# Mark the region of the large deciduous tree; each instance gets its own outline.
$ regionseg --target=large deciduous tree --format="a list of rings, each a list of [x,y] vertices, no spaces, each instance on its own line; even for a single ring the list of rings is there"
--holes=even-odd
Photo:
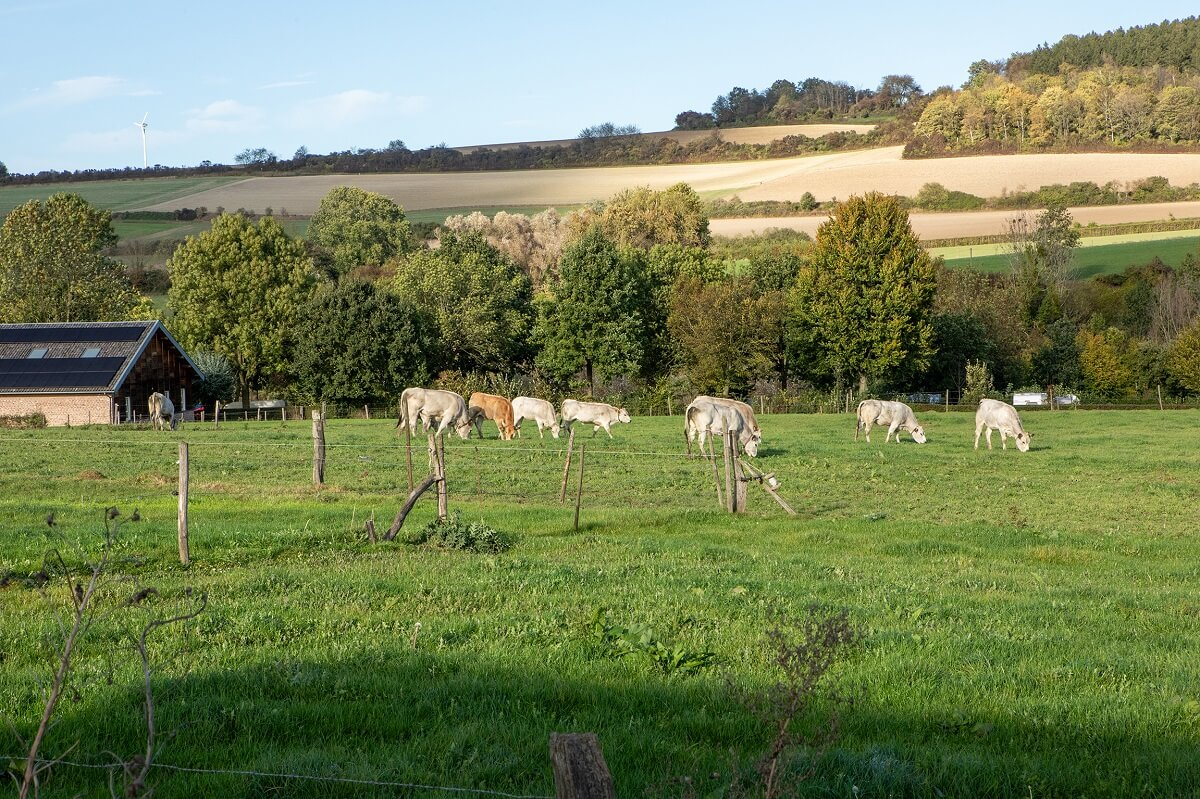
[[[933,352],[932,310],[936,284],[934,264],[911,230],[907,213],[896,197],[872,193],[853,197],[838,206],[828,221],[820,225],[809,261],[801,268],[793,296],[795,346],[806,356],[817,377],[840,379],[857,378],[861,390],[865,390],[868,378],[889,378],[919,372],[926,367]]]
[[[380,194],[349,186],[341,186],[333,189],[323,198],[309,224],[308,237],[323,250],[335,275],[344,275],[356,267],[366,265],[378,266],[413,249],[413,236],[403,211],[393,200]]]
[[[525,359],[532,321],[530,280],[513,263],[476,233],[450,234],[442,237],[439,249],[418,251],[398,263],[392,285],[397,295],[416,309],[439,343],[433,361],[436,369],[503,371],[513,369]]]
[[[432,351],[432,345],[415,309],[395,295],[366,281],[353,279],[320,286],[315,295],[299,309],[293,367],[298,391],[310,401],[348,404],[381,403],[394,400],[406,386],[423,384],[429,376],[425,353]]]
[[[121,263],[102,254],[103,249],[117,242],[109,212],[94,208],[76,194],[54,194],[45,201],[32,200],[13,208],[0,228],[0,322],[36,322],[103,321],[149,317],[150,307],[135,291]]]
[[[177,248],[167,265],[172,283],[167,304],[173,315],[170,325],[185,347],[212,351],[226,358],[236,371],[244,407],[248,407],[250,391],[264,386],[268,380],[287,375],[299,306],[310,296],[313,282],[312,263],[302,243],[289,237],[280,224],[272,218],[264,218],[256,225],[239,214],[226,214],[215,219],[210,230],[189,238]]]
[[[535,339],[542,349],[537,358],[538,366],[562,381],[582,371],[593,394],[596,388],[596,378],[636,371],[641,364],[646,345],[642,306],[646,297],[640,259],[628,253],[623,254],[599,228],[593,227],[578,241],[565,249],[560,266],[560,276],[539,299]]]
[[[725,395],[746,393],[756,380],[775,369],[776,331],[763,322],[770,315],[773,294],[757,295],[749,278],[739,278],[706,284],[696,277],[685,277],[676,284],[672,298],[668,325],[672,337],[678,347],[681,364],[694,388],[706,392],[718,392]]]
[[[599,211],[588,210],[576,215],[573,221],[580,234],[597,223],[605,235],[622,248],[648,249],[659,244],[677,244],[686,247],[704,247],[709,244],[710,236],[704,205],[698,194],[687,183],[678,183],[665,190],[657,191],[644,186],[622,191],[607,201]]]

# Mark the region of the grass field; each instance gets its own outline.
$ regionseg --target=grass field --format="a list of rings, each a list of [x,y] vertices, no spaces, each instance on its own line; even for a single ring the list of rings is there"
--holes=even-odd
[[[1146,264],[1156,257],[1172,267],[1178,266],[1187,253],[1200,257],[1200,231],[1175,231],[1166,232],[1083,238],[1074,255],[1074,274],[1081,279],[1103,274],[1120,273],[1130,266]],[[948,266],[973,269],[985,272],[1006,272],[1012,268],[1007,244],[986,244],[982,245],[933,248],[929,253],[944,257]]]
[[[193,768],[327,776],[553,795],[545,742],[552,731],[596,731],[622,796],[693,795],[672,778],[692,775],[697,796],[729,796],[731,751],[748,770],[772,735],[727,687],[761,688],[774,679],[763,637],[775,607],[846,609],[863,639],[834,675],[858,699],[842,711],[842,737],[825,756],[793,767],[815,769],[804,791],[813,796],[1194,796],[1200,780],[1199,636],[1200,429],[1195,411],[1026,412],[1031,452],[971,450],[973,419],[969,413],[922,413],[929,444],[854,443],[850,416],[766,416],[759,465],[777,473],[799,517],[789,518],[752,486],[750,515],[736,519],[716,510],[708,464],[678,456],[680,418],[640,418],[588,443],[581,531],[571,530],[572,509],[557,502],[561,441],[447,442],[451,508],[520,537],[506,555],[480,555],[364,541],[361,522],[372,513],[384,528],[404,495],[403,457],[389,421],[331,421],[327,487],[311,487],[309,424],[301,422],[188,426],[175,435],[94,427],[0,433],[0,663],[0,709],[24,736],[34,729],[56,629],[45,601],[27,580],[54,541],[95,551],[108,505],[143,517],[122,527],[107,613],[91,630],[76,663],[78,678],[43,751],[79,763],[109,762],[143,747],[138,668],[127,643],[143,614],[176,608],[185,585],[207,592],[210,606],[194,623],[162,632],[152,648],[162,763]],[[158,771],[150,773],[158,796],[392,796],[397,789],[264,776]],[[713,652],[716,665],[693,674],[664,674],[643,656],[615,658],[588,623],[600,608],[617,625],[644,625],[685,652]],[[174,475],[178,439],[191,442],[191,568],[181,569],[175,556]],[[104,771],[61,765],[48,778],[42,796],[106,795]],[[141,585],[161,592],[141,610],[115,607]],[[21,751],[10,729],[0,724],[0,756]],[[433,503],[422,499],[404,530],[429,520]],[[51,582],[60,608],[68,600],[59,582]]]
[[[114,211],[131,210],[161,203],[168,203],[186,196],[242,180],[240,177],[197,177],[193,178],[154,178],[30,185],[0,186],[0,218],[7,214],[18,205],[32,199],[43,200],[56,193],[67,192],[78,194],[94,206]],[[181,207],[175,204],[170,210]]]

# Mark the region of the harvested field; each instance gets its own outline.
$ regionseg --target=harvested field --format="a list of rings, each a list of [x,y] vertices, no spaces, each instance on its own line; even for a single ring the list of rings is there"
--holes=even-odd
[[[1081,180],[1125,182],[1160,174],[1177,186],[1200,182],[1200,158],[1183,154],[1121,154],[1015,155],[908,161],[900,159],[901,147],[891,147],[786,159],[708,164],[462,173],[310,176],[249,179],[148,206],[152,210],[170,210],[186,206],[241,208],[260,211],[269,206],[296,214],[312,214],[323,196],[336,185],[353,185],[390,196],[408,210],[500,206],[552,206],[573,205],[605,198],[625,188],[642,185],[661,189],[683,180],[706,196],[739,196],[744,200],[797,200],[806,190],[822,201],[873,190],[912,196],[928,181],[982,196]],[[985,212],[961,215],[973,219],[968,232],[960,232],[956,214],[930,214],[932,228],[920,231],[927,239],[997,232],[1008,212]],[[1166,206],[1141,205],[1090,209],[1075,216],[1081,221],[1113,222],[1164,218]],[[727,230],[744,230],[817,224],[808,220],[738,220],[720,220]]]
[[[794,125],[761,126],[723,129],[718,130],[723,140],[737,144],[767,144],[791,135],[801,135],[813,138],[836,132],[868,133],[877,126],[871,124],[802,124]],[[497,151],[510,150],[525,146],[534,147],[565,146],[574,143],[578,139],[559,139],[527,142],[488,144],[452,148],[464,153],[468,153],[484,148]],[[715,130],[699,130],[695,131],[665,131],[640,134],[643,138],[658,139],[673,139],[683,145],[709,137]]]
[[[1008,210],[994,211],[931,213],[910,213],[910,221],[915,232],[924,240],[932,240],[1003,234],[1008,219],[1025,214],[1036,214],[1031,211]],[[1200,202],[1191,201],[1175,203],[1158,203],[1130,205],[1078,207],[1068,209],[1074,218],[1080,225],[1156,221],[1170,217],[1183,218],[1200,216]],[[740,236],[758,234],[770,228],[800,230],[814,236],[818,227],[827,218],[824,214],[814,216],[782,218],[739,218],[710,220],[710,231],[717,236]]]

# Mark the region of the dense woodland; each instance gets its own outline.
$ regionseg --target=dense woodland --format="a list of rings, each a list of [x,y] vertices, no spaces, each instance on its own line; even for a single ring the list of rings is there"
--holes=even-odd
[[[947,269],[927,255],[912,234],[903,202],[883,195],[850,198],[836,206],[815,239],[789,233],[712,241],[703,202],[681,183],[667,190],[632,189],[572,215],[475,214],[448,219],[435,249],[415,237],[401,209],[386,197],[346,186],[329,192],[303,240],[291,237],[275,219],[222,214],[207,231],[182,243],[170,257],[167,326],[210,372],[206,398],[256,391],[307,402],[390,404],[406,385],[432,383],[464,391],[485,388],[508,394],[596,396],[644,407],[704,392],[779,397],[843,396],[847,389],[883,396],[950,389],[969,403],[980,396],[1049,385],[1095,402],[1133,401],[1153,396],[1200,393],[1200,253],[1189,253],[1175,268],[1154,260],[1114,276],[1079,281],[1071,271],[1080,232],[1062,206],[1016,218],[1007,233],[1012,269],[1002,276]],[[113,240],[109,216],[70,194],[19,206],[0,227],[0,322],[120,319],[151,315],[150,304],[134,290],[122,265],[103,254]]]

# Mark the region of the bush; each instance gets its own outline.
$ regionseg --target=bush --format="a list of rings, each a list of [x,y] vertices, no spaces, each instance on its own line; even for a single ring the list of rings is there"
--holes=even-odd
[[[514,535],[497,530],[480,521],[465,524],[458,515],[453,513],[444,521],[435,519],[407,540],[409,544],[427,545],[443,549],[460,550],[491,554],[506,552],[515,546],[517,540]]]
[[[18,429],[37,428],[45,428],[47,425],[47,420],[44,414],[39,412],[33,414],[13,416],[0,416],[0,428],[14,428]]]
[[[975,405],[983,398],[1001,398],[994,388],[992,376],[987,364],[981,361],[968,361],[965,370],[965,384],[960,401],[960,405]]]

